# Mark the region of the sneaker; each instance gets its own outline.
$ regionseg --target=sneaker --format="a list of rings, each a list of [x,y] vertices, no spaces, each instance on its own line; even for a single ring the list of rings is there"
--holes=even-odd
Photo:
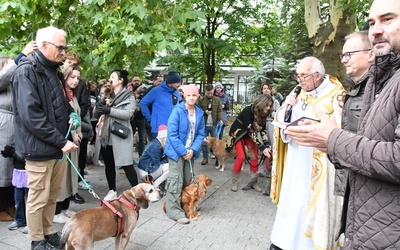
[[[187,218],[181,218],[177,220],[177,223],[182,224],[186,224],[190,223],[190,220]]]
[[[69,218],[63,213],[61,212],[60,214],[56,214],[53,219],[53,222],[56,223],[62,224],[66,223],[66,222]]]
[[[47,240],[45,239],[41,241],[32,241],[31,244],[31,250],[46,250]]]
[[[210,158],[212,159],[216,159],[215,155],[212,153],[210,153]]]
[[[45,235],[45,239],[46,239],[48,244],[49,244],[57,249],[60,249],[61,245],[60,243],[61,241],[61,232],[57,232],[49,235]]]
[[[87,186],[81,181],[79,182],[78,183],[78,189],[84,190],[88,190]]]
[[[65,216],[69,218],[73,217],[72,216],[76,214],[77,213],[69,209],[65,210],[62,210],[62,214],[63,212]]]
[[[113,200],[117,198],[117,192],[113,190],[109,190],[109,191],[105,197],[104,196],[104,200],[111,201],[109,200]]]
[[[28,228],[26,225],[22,231],[23,234],[28,234]]]
[[[11,223],[8,227],[9,230],[15,230],[21,227],[25,226],[26,225],[22,225],[16,224],[18,223],[14,221],[14,222]]]

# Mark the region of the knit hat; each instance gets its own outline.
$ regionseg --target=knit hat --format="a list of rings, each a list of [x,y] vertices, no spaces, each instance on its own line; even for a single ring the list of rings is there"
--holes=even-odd
[[[170,71],[169,73],[168,71],[168,74],[166,82],[168,84],[179,83],[181,82],[181,78],[178,72],[174,71]]]
[[[160,125],[158,128],[158,133],[157,137],[159,138],[163,138],[167,137],[167,126],[165,125]]]
[[[220,82],[216,82],[214,85],[214,89],[219,87],[223,89],[224,88],[222,84]]]
[[[197,87],[195,86],[197,85],[191,84],[184,86],[183,90],[184,94],[184,96],[186,96],[190,94],[194,94],[198,96],[199,95],[199,91]]]

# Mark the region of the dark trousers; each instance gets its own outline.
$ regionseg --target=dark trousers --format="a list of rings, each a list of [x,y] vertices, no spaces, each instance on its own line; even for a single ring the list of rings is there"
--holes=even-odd
[[[142,154],[145,146],[146,126],[146,120],[144,119],[133,119],[132,121],[131,119],[131,124],[133,133],[135,134],[136,130],[138,133],[139,140],[138,145],[138,150],[139,158]]]
[[[100,152],[103,158],[105,165],[105,173],[108,184],[110,190],[112,190],[116,191],[116,175],[115,164],[112,146],[109,146],[105,147],[101,147],[101,148]],[[120,167],[125,171],[125,174],[129,182],[132,187],[137,185],[138,181],[137,174],[133,166],[133,164],[129,165]]]
[[[80,149],[78,160],[79,170],[80,175],[84,178],[84,172],[86,165],[87,156],[88,138],[82,138],[81,142],[79,147]],[[78,181],[82,181],[81,177],[78,174]]]
[[[63,201],[59,202],[56,203],[56,209],[55,213],[56,215],[61,213],[63,209],[64,210],[65,210],[69,209],[70,203],[70,198],[68,198]]]
[[[10,186],[8,187],[0,187],[0,212],[2,212],[6,211],[6,208],[15,206],[14,195],[14,186]]]

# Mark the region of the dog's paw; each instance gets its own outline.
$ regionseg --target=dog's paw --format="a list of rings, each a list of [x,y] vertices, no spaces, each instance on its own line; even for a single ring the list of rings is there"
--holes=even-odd
[[[196,216],[188,218],[193,221],[197,221],[198,219],[198,217]]]
[[[223,172],[224,170],[224,168],[221,168],[219,171]]]

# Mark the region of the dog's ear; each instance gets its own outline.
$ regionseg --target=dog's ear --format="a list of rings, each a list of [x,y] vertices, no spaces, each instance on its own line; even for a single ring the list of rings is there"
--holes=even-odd
[[[212,184],[212,180],[209,178],[207,178],[205,182],[206,184],[206,186],[210,186]]]
[[[147,185],[142,185],[140,184],[134,187],[134,191],[136,196],[136,202],[139,207],[145,209],[147,209],[149,205],[148,203],[148,199],[146,195],[148,191],[149,190],[145,190],[147,187]]]

